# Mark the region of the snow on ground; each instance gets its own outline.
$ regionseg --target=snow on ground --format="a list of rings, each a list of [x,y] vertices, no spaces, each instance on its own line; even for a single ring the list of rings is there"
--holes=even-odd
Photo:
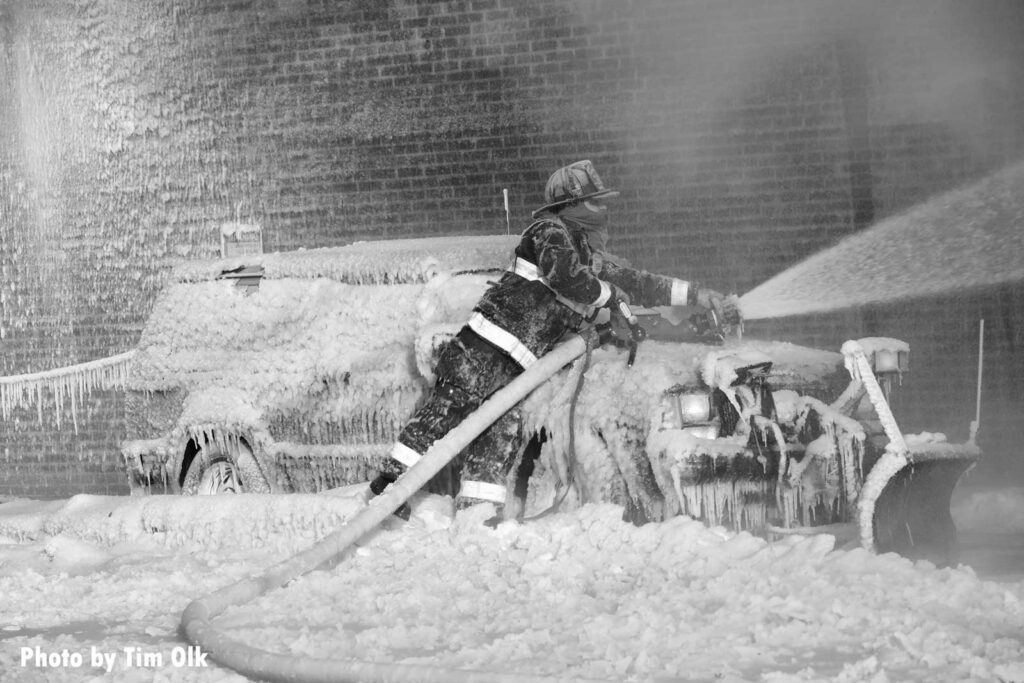
[[[686,517],[638,528],[621,522],[619,508],[600,504],[518,525],[482,526],[488,505],[461,511],[451,526],[390,522],[361,541],[359,549],[334,567],[311,573],[248,604],[230,609],[214,623],[240,641],[281,653],[616,681],[1024,681],[1024,489],[958,491],[953,510],[965,542],[962,565],[951,569],[856,549],[835,549],[832,536],[790,537],[772,543],[748,534],[708,528]],[[260,573],[330,532],[360,508],[351,496],[246,496],[208,498],[76,496],[66,501],[11,501],[0,504],[0,681],[239,681],[244,679],[189,650],[177,631],[181,612],[191,600],[245,577]]]

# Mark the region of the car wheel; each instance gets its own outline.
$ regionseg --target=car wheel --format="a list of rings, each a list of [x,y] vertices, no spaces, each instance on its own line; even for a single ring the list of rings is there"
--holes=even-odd
[[[261,492],[269,492],[269,487],[250,449],[243,443],[238,443],[227,449],[209,442],[205,447],[198,451],[189,465],[182,483],[181,491],[183,495],[210,495]]]

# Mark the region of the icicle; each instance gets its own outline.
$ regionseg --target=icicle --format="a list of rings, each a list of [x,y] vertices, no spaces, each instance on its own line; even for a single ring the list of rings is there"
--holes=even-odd
[[[43,421],[44,394],[47,389],[53,398],[57,427],[61,427],[65,399],[70,400],[74,429],[78,432],[77,409],[81,402],[96,388],[109,389],[124,388],[127,383],[129,362],[136,353],[132,350],[118,355],[81,364],[37,373],[0,377],[0,407],[4,421],[9,419],[15,409],[35,405],[39,423]]]
[[[766,523],[766,512],[763,503],[750,504],[749,500],[760,501],[767,493],[772,483],[762,481],[741,479],[729,481],[721,480],[698,484],[683,485],[677,467],[673,474],[673,483],[682,505],[684,513],[693,517],[702,519],[707,525],[716,526],[729,522],[731,527],[736,531],[746,529],[761,530]]]
[[[682,484],[681,471],[678,461],[670,466],[670,474],[672,479],[673,487],[675,491],[679,508],[679,512],[683,514],[687,514]]]

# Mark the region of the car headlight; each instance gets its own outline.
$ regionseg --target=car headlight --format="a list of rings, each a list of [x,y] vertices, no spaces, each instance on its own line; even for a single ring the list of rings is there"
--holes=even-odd
[[[682,424],[691,424],[708,422],[712,416],[712,411],[710,395],[703,393],[697,393],[693,394],[681,394],[677,396]]]
[[[714,413],[710,395],[705,393],[671,393],[663,396],[661,404],[661,428],[677,429],[691,425],[707,423],[712,420]]]

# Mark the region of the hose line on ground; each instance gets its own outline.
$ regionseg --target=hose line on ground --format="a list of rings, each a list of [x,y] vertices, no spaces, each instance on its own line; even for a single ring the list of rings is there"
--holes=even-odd
[[[200,647],[213,660],[244,675],[265,681],[289,681],[306,683],[373,682],[519,683],[583,680],[413,665],[385,664],[349,660],[300,657],[272,652],[253,647],[232,638],[212,625],[211,620],[228,608],[246,603],[342,556],[354,543],[374,529],[424,485],[479,434],[546,380],[586,351],[587,345],[582,337],[574,334],[492,396],[464,421],[431,447],[423,457],[350,521],[312,547],[271,568],[262,575],[244,579],[191,602],[182,613],[181,627],[190,642]]]

